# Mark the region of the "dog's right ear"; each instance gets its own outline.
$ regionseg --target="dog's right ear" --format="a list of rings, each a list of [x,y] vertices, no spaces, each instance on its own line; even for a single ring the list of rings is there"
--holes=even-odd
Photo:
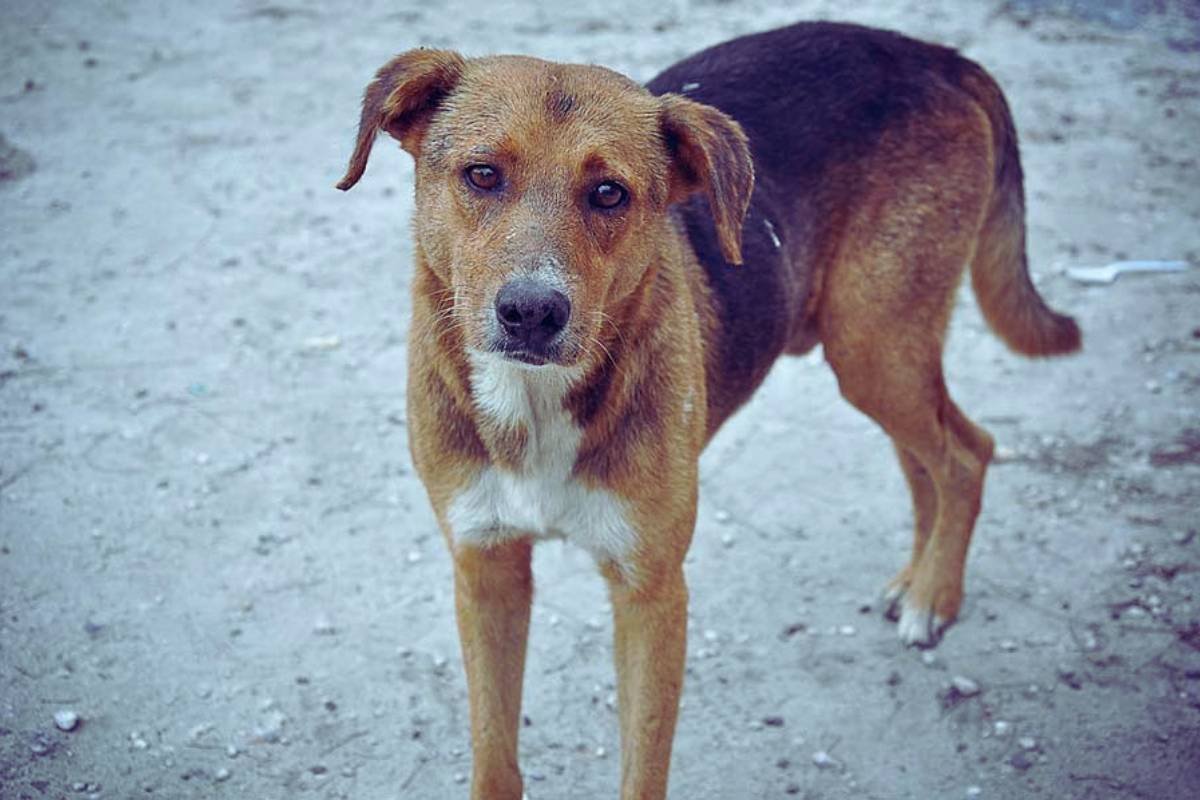
[[[398,140],[406,151],[416,156],[429,121],[439,102],[457,86],[465,66],[464,58],[454,51],[418,49],[401,54],[383,66],[365,90],[356,144],[345,175],[336,187],[346,191],[358,182],[365,170],[371,149],[379,131],[385,131]]]
[[[749,205],[754,185],[754,168],[746,134],[738,123],[717,109],[675,94],[667,94],[660,97],[660,118],[661,134],[671,160],[671,202],[676,202],[695,192],[703,190],[707,196],[723,257],[729,264],[741,264],[742,227]]]

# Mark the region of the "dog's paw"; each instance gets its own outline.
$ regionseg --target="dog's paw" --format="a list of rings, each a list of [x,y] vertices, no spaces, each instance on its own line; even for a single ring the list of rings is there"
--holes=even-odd
[[[939,642],[943,633],[950,623],[950,620],[945,619],[928,608],[922,608],[907,600],[896,602],[900,610],[897,632],[900,639],[905,645],[918,647],[923,649],[935,647]]]
[[[886,618],[898,624],[898,636],[905,645],[931,649],[938,644],[945,630],[956,618],[961,604],[962,592],[960,583],[939,584],[929,578],[928,572],[909,563],[888,584],[883,595],[883,613]]]

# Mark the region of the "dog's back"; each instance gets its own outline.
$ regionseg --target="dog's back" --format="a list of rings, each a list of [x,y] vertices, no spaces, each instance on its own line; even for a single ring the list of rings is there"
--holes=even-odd
[[[714,428],[754,390],[778,354],[804,352],[820,340],[817,312],[826,269],[837,262],[850,219],[868,202],[878,202],[880,146],[887,132],[904,131],[908,137],[938,137],[929,122],[974,104],[985,113],[993,136],[994,190],[975,253],[974,287],[988,321],[1014,350],[1035,356],[1077,350],[1080,334],[1071,319],[1050,312],[1029,282],[1025,259],[1023,187],[1015,130],[1003,94],[983,69],[954,50],[892,32],[839,23],[814,21],[743,37],[706,49],[668,68],[646,86],[653,94],[679,93],[722,110],[738,121],[749,138],[755,166],[755,190],[743,232],[744,267],[731,268],[722,257],[706,200],[697,196],[679,212],[714,295],[719,326],[710,367],[719,385],[711,387]]]

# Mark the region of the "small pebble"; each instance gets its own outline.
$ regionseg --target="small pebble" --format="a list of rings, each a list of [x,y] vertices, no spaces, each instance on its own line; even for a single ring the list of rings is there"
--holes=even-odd
[[[313,626],[313,633],[324,636],[333,635],[336,631],[335,627],[327,617],[322,616],[316,619]]]
[[[1011,725],[1007,721],[1001,720],[996,720],[993,726],[994,734],[998,736],[1007,736],[1011,731]]]
[[[278,743],[283,741],[283,729],[288,721],[287,716],[279,710],[273,708],[264,714],[254,732],[255,738],[268,743]]]
[[[973,785],[966,788],[965,796],[969,798],[973,798],[978,797],[982,795],[982,789],[978,786]]]
[[[72,710],[68,709],[63,709],[55,712],[54,717],[54,722],[57,728],[65,732],[73,731],[78,725],[80,720],[78,714]]]
[[[733,546],[735,542],[735,538],[732,534],[728,533],[723,533],[721,536],[721,541],[724,547],[729,548]]]
[[[1018,453],[1011,448],[1003,445],[999,445],[995,447],[993,454],[993,463],[1009,463],[1016,460]]]
[[[1038,747],[1035,739],[1031,737],[1022,737],[1018,740],[1018,744],[1025,750],[1034,750]]]
[[[210,732],[214,727],[212,723],[202,723],[194,726],[189,730],[188,737],[192,742],[197,742]]]
[[[856,628],[851,625],[844,625],[839,628],[839,633],[844,636],[852,636],[856,635]]]
[[[722,510],[718,510],[714,516],[717,522],[723,524],[727,523],[732,519],[731,515],[728,511]]]
[[[463,773],[459,772],[454,774],[453,778],[454,782],[458,784],[462,784],[466,782],[467,776]]]
[[[954,676],[951,681],[953,687],[962,697],[971,697],[980,694],[981,689],[978,683],[971,679],[963,676]]]
[[[76,792],[82,792],[86,790],[88,784],[81,782],[74,782],[72,785],[72,790]]]
[[[1077,690],[1082,688],[1083,682],[1076,671],[1067,665],[1059,665],[1057,669],[1057,673],[1060,680],[1071,688]]]
[[[339,336],[335,335],[328,335],[324,336],[315,336],[305,339],[303,343],[304,349],[314,351],[325,351],[337,349],[341,346],[341,340]]]
[[[1009,652],[1013,652],[1017,650],[1018,646],[1017,642],[1011,639],[1005,639],[1000,642],[999,646],[1002,651]]]
[[[829,753],[823,750],[814,753],[812,757],[813,762],[819,769],[829,769],[836,765],[836,763]]]
[[[419,551],[410,551],[407,555],[407,559],[408,563],[413,564],[420,562],[422,559],[422,555]]]
[[[607,752],[606,748],[602,746],[598,746],[595,750],[595,754],[597,758],[604,758],[607,756]]]
[[[223,782],[228,780],[231,776],[231,771],[223,767],[217,770],[214,777],[217,782]]]

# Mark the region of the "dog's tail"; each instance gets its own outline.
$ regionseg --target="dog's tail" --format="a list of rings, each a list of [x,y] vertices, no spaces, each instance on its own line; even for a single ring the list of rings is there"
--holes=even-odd
[[[995,183],[971,268],[973,290],[989,326],[1015,351],[1029,356],[1046,356],[1072,353],[1081,347],[1081,332],[1074,319],[1053,310],[1045,302],[1031,281],[1027,263],[1024,191],[1017,137],[1010,110],[999,86],[981,67],[963,58],[958,58],[957,84],[986,111],[993,133],[995,168]]]

